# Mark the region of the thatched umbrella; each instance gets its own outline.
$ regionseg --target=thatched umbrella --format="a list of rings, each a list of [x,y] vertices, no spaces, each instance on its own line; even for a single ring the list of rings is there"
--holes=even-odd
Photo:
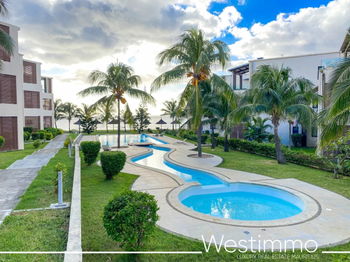
[[[173,125],[173,129],[174,129],[174,125],[182,123],[177,119],[176,119],[169,124]]]
[[[161,125],[161,131],[162,129],[162,125],[166,124],[167,124],[163,119],[162,121],[162,117],[156,124],[157,124]]]
[[[111,120],[108,124],[112,124],[113,126],[113,131],[114,129],[114,125],[117,124],[118,124],[118,118],[115,118]],[[121,123],[123,120],[124,119],[120,119]]]
[[[77,125],[79,126],[79,134],[80,132],[81,121],[79,118],[78,121],[77,121],[74,123],[72,124]]]

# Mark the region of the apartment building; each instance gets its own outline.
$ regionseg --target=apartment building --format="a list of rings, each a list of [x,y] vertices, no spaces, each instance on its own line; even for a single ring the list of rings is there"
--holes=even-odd
[[[53,119],[53,105],[52,78],[41,76],[41,63],[24,59],[22,54],[19,53],[18,46],[18,33],[20,28],[16,26],[0,22],[0,29],[8,33],[13,40],[14,44],[13,55],[10,56],[0,48],[0,58],[2,61],[2,68],[0,71],[0,136],[5,137],[5,144],[0,150],[2,151],[9,150],[24,149],[23,132],[23,127],[32,127],[34,131],[48,127],[52,127]]]

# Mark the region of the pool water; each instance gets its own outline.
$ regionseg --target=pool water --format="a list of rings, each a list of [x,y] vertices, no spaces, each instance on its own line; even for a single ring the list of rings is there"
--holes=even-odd
[[[303,211],[304,205],[300,198],[293,194],[283,190],[273,187],[250,183],[227,183],[216,176],[210,173],[177,165],[164,160],[164,155],[171,150],[168,148],[156,146],[149,146],[153,149],[151,153],[133,158],[132,161],[138,164],[162,170],[178,176],[186,182],[197,182],[201,185],[187,188],[179,194],[179,199],[181,203],[195,211],[212,216],[231,219],[256,221],[281,219],[296,215]],[[151,136],[146,139],[153,139]],[[158,139],[157,142],[162,143]]]
[[[130,143],[147,142],[151,142],[155,144],[167,144],[167,143],[156,138],[145,134],[138,135],[130,134],[121,134],[120,142],[121,146],[124,146],[129,144]],[[100,135],[99,138],[102,145],[115,146],[117,146],[117,135],[113,134],[108,134],[104,135]]]

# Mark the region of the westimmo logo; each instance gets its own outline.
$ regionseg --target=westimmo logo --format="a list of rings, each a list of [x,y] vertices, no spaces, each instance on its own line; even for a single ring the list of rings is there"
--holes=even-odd
[[[214,249],[218,252],[223,251],[230,253],[234,253],[237,252],[242,253],[251,252],[253,253],[270,251],[275,252],[285,252],[289,250],[293,252],[297,250],[302,252],[313,253],[317,251],[318,247],[318,243],[314,240],[287,239],[284,240],[260,239],[260,234],[256,239],[252,236],[248,239],[242,239],[238,241],[231,239],[225,239],[223,234],[219,240],[212,234],[208,241],[202,234],[202,239],[204,247],[206,252],[208,252],[212,249]]]

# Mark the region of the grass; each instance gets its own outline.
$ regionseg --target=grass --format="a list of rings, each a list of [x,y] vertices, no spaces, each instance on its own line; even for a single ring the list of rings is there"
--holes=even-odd
[[[315,154],[316,152],[316,148],[314,147],[292,147],[291,150],[293,151],[306,153],[311,154]]]
[[[289,163],[284,165],[278,164],[276,160],[252,154],[237,151],[223,152],[223,149],[218,147],[215,149],[204,148],[204,152],[216,154],[224,159],[223,163],[220,164],[221,167],[255,173],[268,176],[275,178],[295,178],[321,187],[338,193],[350,199],[350,177],[344,177],[341,179],[335,179],[332,177],[332,173],[320,170]]]
[[[53,203],[57,203],[57,195],[55,182],[54,182],[57,178],[57,173],[54,168],[58,162],[64,163],[66,167],[66,172],[63,177],[64,201],[70,202],[71,196],[71,192],[73,180],[74,168],[74,152],[72,152],[72,158],[68,158],[68,149],[62,148],[56,155],[56,156],[49,161],[49,163],[40,170],[38,175],[29,187],[26,192],[22,197],[16,208],[17,209],[25,209],[32,208],[49,207]]]
[[[66,243],[68,226],[69,210],[61,210],[49,211],[41,211],[14,213],[6,218],[4,222],[0,227],[0,251],[64,251],[66,247]],[[43,262],[50,261],[63,261],[63,255],[22,255],[0,255],[0,261],[29,261]]]
[[[5,251],[64,251],[66,247],[68,231],[69,215],[69,208],[62,210],[48,210],[13,213],[5,219],[2,225],[0,225],[0,250]],[[59,161],[65,163],[67,167],[67,173],[65,176],[66,182],[64,186],[65,191],[64,196],[64,201],[70,201],[73,172],[74,159],[68,157],[68,150],[63,148],[51,159],[47,165],[40,170],[38,175],[22,197],[16,209],[28,209],[40,207],[47,207],[52,203],[57,202],[57,196],[55,190],[54,180],[57,175],[53,168]],[[0,255],[0,261],[22,261],[26,262],[37,261],[43,262],[50,261],[63,261],[63,255],[22,255]]]
[[[9,151],[5,152],[0,152],[0,169],[5,169],[11,165],[11,164],[17,160],[21,159],[44,147],[48,143],[46,142],[42,144],[41,144],[39,148],[34,148],[33,143],[28,143],[24,145],[24,149],[22,150]]]
[[[115,251],[122,250],[117,243],[110,239],[104,230],[102,219],[104,207],[114,196],[130,188],[137,176],[120,172],[112,181],[106,181],[100,167],[95,164],[87,166],[83,163],[82,168],[82,227],[83,251]],[[230,253],[223,251],[218,253],[212,249],[206,253],[202,242],[187,239],[165,232],[157,227],[150,237],[144,244],[143,251],[203,251],[202,255],[192,254],[171,254],[163,255],[159,254],[125,255],[84,255],[84,261],[154,261],[204,261],[208,262],[215,261],[235,261],[242,258],[240,253]],[[321,255],[318,253],[313,255],[297,252],[293,254],[289,251],[286,256],[283,252],[280,256],[285,256],[282,260],[297,261],[346,261],[347,255]],[[258,255],[253,253],[247,253],[243,255],[247,258],[244,261],[256,262]],[[332,250],[350,250],[350,244],[344,245],[332,248]],[[259,261],[271,261],[271,253],[266,253],[259,256],[266,256],[266,259],[259,258]],[[245,160],[251,163],[255,160],[253,155],[253,161],[248,157],[252,155],[245,154]],[[230,158],[234,156],[236,152],[231,152],[224,156]],[[227,158],[223,165],[228,165]],[[220,153],[220,149],[212,153]],[[266,161],[271,161],[271,159],[263,159]],[[304,259],[299,257],[304,255]],[[303,170],[307,168],[301,167]],[[311,169],[318,172],[320,171]]]

